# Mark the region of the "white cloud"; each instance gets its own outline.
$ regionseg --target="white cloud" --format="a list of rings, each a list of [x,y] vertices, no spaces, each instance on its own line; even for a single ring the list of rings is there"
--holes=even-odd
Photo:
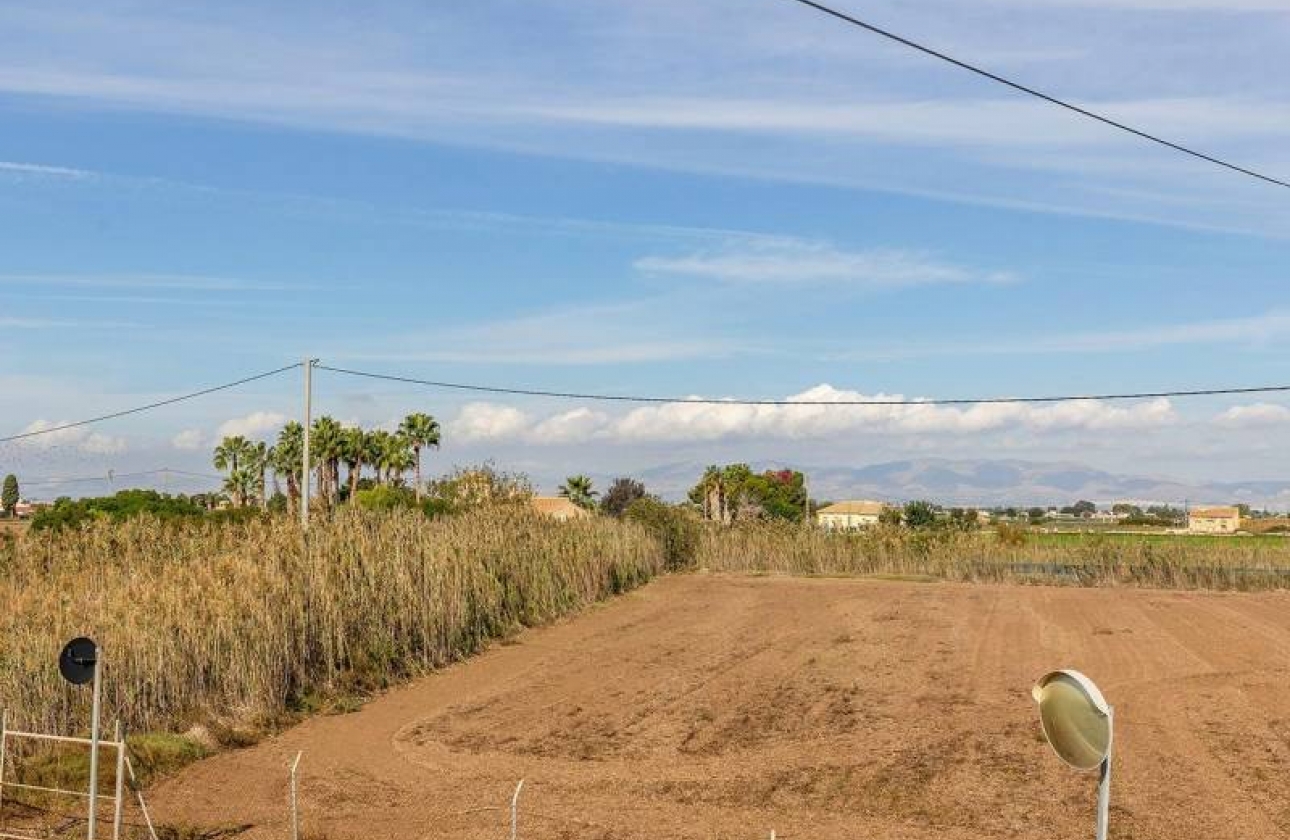
[[[696,398],[637,408],[617,417],[582,407],[536,421],[517,409],[483,402],[467,406],[451,428],[468,440],[522,440],[537,444],[603,440],[628,443],[651,442],[706,442],[740,438],[807,439],[833,439],[849,435],[969,435],[1016,430],[1037,433],[1154,429],[1173,424],[1177,418],[1171,401],[1161,398],[1121,406],[1102,401],[1070,401],[1053,404],[981,404],[961,407],[926,404],[883,405],[845,405],[857,401],[905,401],[901,395],[868,395],[822,384],[787,399],[808,405],[757,405],[703,402]]]
[[[127,448],[126,442],[121,438],[108,436],[100,433],[91,433],[79,444],[82,451],[94,454],[119,454],[125,452]]]
[[[213,276],[137,273],[99,274],[51,274],[0,274],[0,285],[10,285],[27,287],[66,287],[75,288],[228,292],[233,291],[307,291],[311,286]]]
[[[290,419],[284,415],[276,412],[262,411],[257,411],[242,417],[229,419],[220,425],[217,430],[217,437],[240,436],[251,438],[261,437],[278,431]]]
[[[55,319],[5,316],[0,318],[0,328],[40,330],[46,329],[57,330],[98,328],[103,329],[123,329],[138,328],[140,324],[128,322]]]
[[[531,440],[541,443],[565,443],[582,441],[599,434],[607,425],[610,419],[608,415],[585,407],[581,407],[546,418],[533,427],[528,436]]]
[[[72,421],[50,421],[39,419],[30,423],[21,431],[25,434],[42,433],[37,436],[24,439],[22,443],[28,446],[40,449],[51,449],[57,447],[67,447],[91,454],[117,454],[127,451],[128,445],[124,439],[95,432],[91,433],[86,427],[64,428]]]
[[[171,445],[176,449],[184,451],[192,451],[202,449],[206,444],[205,434],[199,429],[194,428],[181,431],[172,438]]]
[[[476,402],[465,405],[448,427],[449,437],[469,441],[481,441],[516,438],[530,425],[530,418],[523,412],[512,407],[483,402]]]
[[[1217,417],[1217,422],[1221,425],[1232,427],[1256,427],[1277,425],[1290,423],[1290,408],[1283,405],[1264,403],[1254,403],[1256,404],[1232,406]]]
[[[74,179],[81,179],[93,176],[93,172],[86,170],[60,166],[8,161],[0,161],[0,173],[7,173],[19,175],[51,177]]]
[[[903,101],[870,101],[849,97],[810,102],[799,98],[623,97],[599,99],[588,97],[577,101],[498,104],[499,116],[606,127],[743,134],[819,139],[829,135],[884,144],[957,147],[997,155],[998,150],[1043,149],[1068,151],[1081,148],[1111,150],[1124,148],[1124,135],[1093,122],[1054,113],[1026,98],[963,99],[909,98]],[[1197,142],[1285,139],[1290,133],[1290,107],[1281,102],[1212,97],[1128,99],[1079,103],[1085,108],[1152,128],[1153,132]]]
[[[754,406],[681,402],[635,409],[614,424],[613,435],[625,440],[714,440],[733,437],[826,438],[849,434],[974,434],[1015,428],[1033,431],[1100,430],[1153,427],[1174,422],[1174,411],[1168,400],[1155,400],[1120,408],[1103,402],[1066,402],[1050,405],[1015,404],[981,404],[965,407],[929,405],[847,405]],[[902,395],[868,395],[821,385],[787,399],[791,400],[822,402],[873,401],[902,401]]]
[[[887,289],[938,284],[999,283],[1014,281],[1016,276],[1005,272],[984,272],[939,261],[921,253],[889,249],[845,251],[826,243],[786,238],[745,239],[715,250],[703,251],[680,257],[649,257],[636,261],[635,268],[645,272],[695,276],[726,282],[776,284],[837,283],[865,289]]]
[[[889,345],[880,349],[851,351],[827,356],[832,361],[909,358],[958,357],[968,355],[1030,355],[1042,353],[1063,354],[1105,353],[1191,345],[1210,345],[1261,346],[1285,341],[1290,335],[1290,311],[1272,311],[1258,315],[1174,324],[1150,325],[1129,329],[1045,335],[1006,341],[964,339],[918,345]]]
[[[688,335],[683,318],[687,310],[673,298],[659,298],[618,303],[568,306],[484,322],[463,325],[396,338],[377,351],[335,352],[333,358],[435,362],[524,364],[529,365],[610,365],[713,357],[726,354],[735,349],[730,341],[711,335],[711,329],[700,335]]]

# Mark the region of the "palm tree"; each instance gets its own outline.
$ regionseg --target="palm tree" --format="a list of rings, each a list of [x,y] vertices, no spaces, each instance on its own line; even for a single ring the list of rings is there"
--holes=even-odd
[[[230,496],[232,503],[236,506],[242,506],[251,495],[255,484],[253,471],[243,466],[231,471],[223,484],[223,490]]]
[[[226,436],[215,449],[213,455],[213,466],[222,471],[227,470],[230,474],[226,489],[231,485],[235,488],[243,487],[241,482],[232,480],[241,472],[242,465],[252,456],[253,446],[244,436]],[[234,505],[241,506],[245,501],[245,495],[234,489],[229,490]]]
[[[258,503],[262,510],[267,509],[266,474],[270,466],[268,445],[263,441],[258,441],[248,447],[248,454],[246,464],[246,469],[253,479],[254,487],[258,497]]]
[[[396,479],[413,466],[413,454],[408,440],[401,435],[381,430],[374,430],[369,436],[372,446],[372,462],[377,471],[378,482],[384,485],[392,485],[396,483]]]
[[[311,432],[311,460],[316,466],[320,493],[330,506],[336,503],[339,481],[339,461],[341,456],[343,427],[335,420],[327,415],[315,420]]]
[[[422,495],[421,452],[423,448],[438,448],[440,444],[440,426],[433,416],[422,413],[412,413],[405,418],[399,428],[399,433],[411,446],[415,461],[415,491],[417,502],[421,501]]]
[[[373,446],[371,436],[360,427],[352,427],[342,430],[342,459],[345,463],[348,471],[347,479],[348,493],[348,498],[352,501],[357,490],[363,466],[372,462],[373,458]]]
[[[559,495],[568,499],[580,507],[589,509],[595,506],[595,498],[599,493],[593,489],[592,479],[585,475],[579,474],[567,478],[565,482],[559,489]]]
[[[289,502],[293,511],[298,503],[300,491],[300,481],[303,457],[303,428],[300,423],[293,421],[286,424],[279,433],[276,445],[272,449],[273,469],[277,475],[285,476]]]

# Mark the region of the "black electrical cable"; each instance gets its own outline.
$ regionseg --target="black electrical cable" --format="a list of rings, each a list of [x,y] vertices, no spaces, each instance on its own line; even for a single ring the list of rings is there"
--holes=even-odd
[[[1062,108],[1149,141],[1224,168],[1282,187],[1290,188],[1290,183],[1182,145],[1133,127],[961,60],[828,6],[814,0],[791,0],[800,4],[918,51],[995,82]]]
[[[0,443],[7,443],[76,428],[131,415],[181,402],[236,387],[273,376],[299,367],[304,363],[297,363],[213,387],[152,403],[96,417],[48,428],[0,437]]]
[[[656,404],[676,403],[685,404],[768,406],[924,406],[1051,403],[1078,401],[1102,401],[1290,392],[1290,386],[1266,386],[1142,392],[1025,397],[834,400],[727,399],[600,394],[502,387],[421,379],[362,371],[318,364],[316,369],[346,375],[447,389],[496,394],[582,400]]]

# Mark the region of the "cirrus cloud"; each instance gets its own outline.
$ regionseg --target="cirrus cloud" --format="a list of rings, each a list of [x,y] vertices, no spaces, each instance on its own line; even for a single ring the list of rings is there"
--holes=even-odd
[[[828,243],[791,238],[745,237],[716,248],[677,257],[650,256],[636,261],[633,266],[644,273],[689,276],[729,283],[752,284],[838,284],[866,290],[885,290],[943,284],[995,284],[1015,282],[1018,278],[1014,273],[999,271],[983,271],[941,261],[921,252],[885,248],[851,251],[840,249]]]

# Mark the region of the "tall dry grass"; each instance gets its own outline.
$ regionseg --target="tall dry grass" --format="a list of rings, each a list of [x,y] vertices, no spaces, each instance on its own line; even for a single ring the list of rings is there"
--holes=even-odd
[[[948,530],[920,532],[897,528],[881,528],[855,533],[839,533],[772,523],[755,523],[728,528],[706,527],[699,546],[698,564],[707,570],[828,575],[902,575],[966,581],[1013,581],[1087,585],[1138,585],[1170,588],[1261,589],[1290,587],[1290,540],[1281,545],[1241,538],[1219,541],[1181,537],[1164,541],[1138,540],[1090,536],[1055,544],[1009,532]]]
[[[65,687],[54,667],[61,644],[70,637],[89,634],[101,644],[106,662],[105,718],[120,717],[131,730],[182,730],[191,725],[254,725],[269,721],[311,697],[367,689],[465,657],[491,640],[525,625],[540,624],[649,579],[663,567],[661,546],[640,527],[599,518],[558,524],[516,507],[499,507],[430,522],[419,513],[343,511],[312,528],[307,552],[298,529],[286,518],[231,524],[166,524],[144,519],[48,534],[33,533],[0,546],[0,704],[15,711],[23,724],[51,731],[75,731],[87,718],[88,690]]]

